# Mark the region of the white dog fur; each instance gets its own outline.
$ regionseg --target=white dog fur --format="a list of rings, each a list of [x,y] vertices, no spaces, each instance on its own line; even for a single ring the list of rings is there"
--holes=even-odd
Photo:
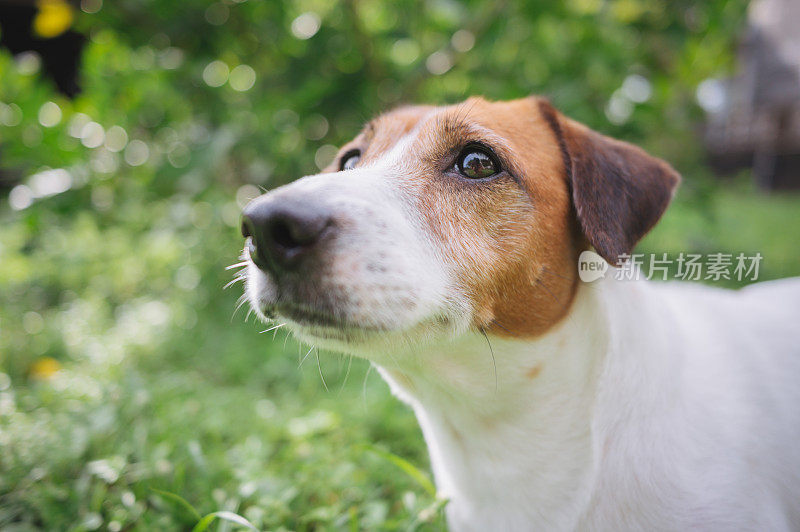
[[[450,500],[445,510],[453,531],[597,530],[601,531],[800,530],[800,280],[768,282],[733,291],[685,283],[616,280],[611,269],[601,281],[578,284],[563,315],[542,333],[514,335],[475,326],[478,306],[460,278],[483,261],[507,260],[490,243],[474,245],[468,260],[432,235],[418,201],[421,191],[413,148],[431,137],[425,131],[443,110],[427,107],[393,143],[354,169],[306,177],[255,200],[254,205],[300,198],[319,202],[336,214],[341,233],[325,251],[325,272],[289,287],[249,261],[246,292],[254,308],[289,326],[298,337],[313,344],[366,357],[376,364],[396,395],[412,406],[425,435],[439,493]],[[347,324],[333,326],[295,318],[283,303],[335,311]],[[475,134],[501,143],[511,140],[477,118],[470,126]],[[453,221],[452,233],[465,232],[464,226]],[[509,216],[526,209],[522,203],[509,210]],[[381,268],[369,268],[379,255]]]

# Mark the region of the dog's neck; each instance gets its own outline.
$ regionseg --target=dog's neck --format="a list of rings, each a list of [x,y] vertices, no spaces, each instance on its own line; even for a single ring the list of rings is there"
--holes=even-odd
[[[549,333],[535,340],[502,339],[473,333],[451,343],[426,349],[412,356],[404,355],[400,364],[380,367],[381,372],[397,395],[412,405],[422,427],[441,494],[451,499],[448,512],[451,523],[463,523],[470,529],[488,515],[502,515],[498,508],[508,508],[511,513],[518,503],[528,511],[533,504],[542,509],[542,523],[559,528],[575,525],[564,521],[575,518],[589,502],[595,459],[591,430],[591,412],[596,392],[597,375],[609,341],[601,286],[580,287],[569,315]]]

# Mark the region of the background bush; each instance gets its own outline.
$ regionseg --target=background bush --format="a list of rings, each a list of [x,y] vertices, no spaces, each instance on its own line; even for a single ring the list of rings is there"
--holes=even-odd
[[[721,186],[708,177],[697,133],[702,116],[693,99],[700,81],[732,72],[735,40],[744,27],[744,0],[681,1],[613,0],[458,2],[451,0],[378,2],[365,0],[225,1],[83,1],[72,26],[87,35],[78,97],[72,101],[56,93],[35,53],[12,57],[0,49],[0,167],[7,179],[0,211],[0,528],[22,530],[162,530],[190,528],[197,518],[183,503],[154,489],[179,495],[202,513],[218,510],[236,511],[261,529],[402,529],[443,526],[434,494],[392,461],[398,456],[427,469],[425,448],[411,412],[395,401],[365,363],[326,353],[321,357],[280,334],[257,334],[265,327],[244,322],[245,309],[232,317],[241,287],[223,290],[242,243],[237,229],[240,207],[260,191],[318,171],[372,114],[403,102],[455,102],[477,93],[498,100],[545,93],[562,111],[610,135],[630,139],[672,162],[686,178],[678,202],[643,249],[663,251],[762,251],[764,278],[800,273],[800,262],[789,228],[798,226],[798,197],[756,195],[745,177]]]

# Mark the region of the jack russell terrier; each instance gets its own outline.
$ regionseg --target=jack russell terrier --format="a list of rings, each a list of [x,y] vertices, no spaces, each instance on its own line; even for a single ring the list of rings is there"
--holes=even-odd
[[[744,530],[763,531],[800,530],[800,279],[769,282],[734,291],[690,284],[605,279],[589,284],[578,281],[578,256],[591,248],[613,266],[653,227],[665,210],[681,178],[673,169],[635,146],[608,138],[560,114],[545,100],[533,97],[505,103],[473,98],[458,106],[405,106],[373,119],[321,174],[309,176],[256,198],[244,210],[246,296],[260,317],[286,323],[298,338],[314,345],[367,358],[377,366],[395,394],[412,406],[423,431],[450,527],[458,531],[587,530],[624,531]]]

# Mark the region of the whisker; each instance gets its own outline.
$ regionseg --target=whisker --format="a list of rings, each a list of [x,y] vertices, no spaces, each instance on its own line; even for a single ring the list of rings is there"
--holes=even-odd
[[[560,303],[560,301],[553,293],[541,280],[537,278],[536,280],[553,298],[556,302]]]
[[[489,347],[490,352],[493,364],[494,373],[495,381],[495,394],[498,389],[498,378],[497,371],[496,362],[492,347],[489,338],[482,326],[479,330],[486,340]]]
[[[456,118],[460,121],[466,120],[466,119],[469,114],[473,109],[478,102],[477,100],[472,102],[468,106],[466,101],[458,105],[456,114]]]
[[[232,280],[227,283],[223,286],[223,290],[224,290],[230,287],[236,283],[245,279],[245,277],[243,276],[237,276]]]
[[[241,262],[232,264],[226,267],[225,270],[230,270],[238,267],[242,267],[248,265],[248,263],[247,261],[243,261]]]
[[[371,372],[373,368],[373,364],[370,364],[365,374],[364,379],[362,385],[362,398],[364,411],[366,412],[368,411],[367,402],[367,382]]]
[[[567,277],[557,273],[550,270],[545,266],[542,266],[541,270],[552,275],[559,277],[566,280],[571,280]]]
[[[346,369],[346,373],[344,379],[337,395],[337,396],[341,394],[347,382],[350,373],[352,362],[353,356],[349,354],[348,364]]]
[[[285,324],[286,323],[282,323],[268,328],[264,330],[259,332],[259,334],[261,334],[269,332],[277,329],[284,326]]]
[[[325,380],[321,367],[320,359],[319,355],[319,351],[317,348],[315,353],[319,374],[326,392],[329,392],[329,389]]]
[[[514,333],[500,323],[497,319],[493,319],[492,324],[496,325],[512,336],[515,336],[515,333]]]
[[[396,359],[390,349],[389,351],[387,351],[388,356],[389,356],[394,364],[395,368],[399,368],[398,369],[401,367],[397,359]]]
[[[299,362],[298,368],[299,370],[302,366],[302,365],[306,359],[314,349],[314,346],[312,346]]]
[[[231,316],[230,321],[232,323],[235,316],[238,311],[247,301],[247,299],[245,295],[244,294],[238,298],[236,306]]]

